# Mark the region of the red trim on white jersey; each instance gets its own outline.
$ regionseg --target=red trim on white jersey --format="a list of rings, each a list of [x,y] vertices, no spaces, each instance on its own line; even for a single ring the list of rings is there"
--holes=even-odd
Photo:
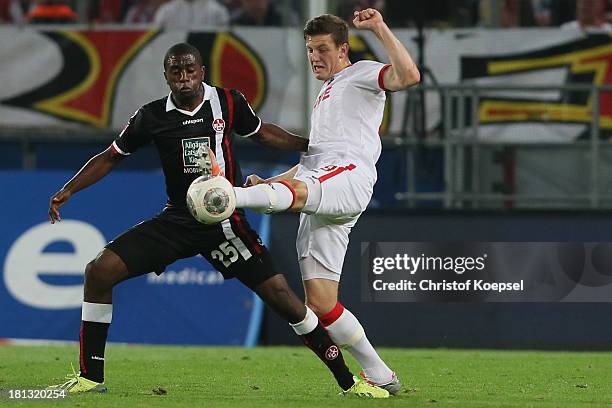
[[[384,79],[383,77],[386,70],[390,67],[391,67],[391,64],[386,64],[380,69],[378,77],[378,84],[381,89],[385,91],[389,91],[390,90],[386,88],[384,84]]]
[[[355,165],[351,163],[347,166],[342,166],[338,167],[332,171],[320,177],[319,178],[320,183],[322,183],[326,180],[331,178],[345,171],[351,171],[356,168],[356,165]]]

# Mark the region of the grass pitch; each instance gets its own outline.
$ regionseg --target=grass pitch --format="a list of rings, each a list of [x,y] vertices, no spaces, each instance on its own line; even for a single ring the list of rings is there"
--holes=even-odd
[[[376,406],[393,407],[594,407],[612,406],[612,353],[529,352],[381,349],[380,353],[398,373],[403,382],[403,389],[399,396],[380,401],[350,399],[337,396],[339,389],[322,363],[308,349],[297,347],[264,347],[252,349],[211,347],[174,347],[109,345],[107,349],[106,385],[110,388],[108,393],[71,396],[64,401],[52,402],[7,401],[5,390],[0,401],[2,406],[161,407],[330,407]],[[38,389],[61,381],[70,368],[71,361],[77,366],[78,346],[0,346],[0,389]],[[355,373],[360,371],[354,361],[346,357]]]

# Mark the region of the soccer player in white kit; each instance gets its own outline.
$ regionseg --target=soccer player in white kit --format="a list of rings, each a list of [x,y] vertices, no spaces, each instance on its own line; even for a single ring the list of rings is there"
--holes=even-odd
[[[364,378],[394,394],[400,391],[400,380],[379,356],[366,337],[363,327],[352,313],[338,302],[338,287],[351,229],[370,201],[377,175],[375,166],[382,150],[378,132],[383,116],[385,92],[402,90],[420,82],[420,74],[408,52],[387,26],[378,10],[369,8],[355,13],[353,23],[356,28],[373,32],[381,42],[389,56],[390,64],[362,60],[352,65],[348,58],[348,25],[340,18],[330,15],[317,16],[308,22],[304,30],[307,52],[312,71],[316,78],[325,82],[313,105],[308,150],[301,158],[299,164],[283,174],[264,180],[254,174],[247,178],[246,188],[234,187],[237,207],[268,213],[283,211],[301,211],[297,242],[298,258],[306,295],[306,303],[314,312],[337,344],[346,347],[362,366]]]

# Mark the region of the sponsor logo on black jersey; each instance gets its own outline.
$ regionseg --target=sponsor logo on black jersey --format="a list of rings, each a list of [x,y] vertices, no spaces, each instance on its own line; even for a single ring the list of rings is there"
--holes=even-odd
[[[200,170],[197,167],[197,162],[199,155],[200,148],[210,147],[210,137],[195,137],[193,138],[183,139],[182,142],[184,168],[185,172],[195,172]]]

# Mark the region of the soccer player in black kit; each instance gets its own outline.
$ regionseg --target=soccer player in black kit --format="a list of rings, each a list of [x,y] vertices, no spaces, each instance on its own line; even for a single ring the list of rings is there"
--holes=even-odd
[[[190,214],[186,206],[186,192],[191,182],[200,175],[199,152],[208,146],[214,151],[220,168],[233,185],[242,185],[242,177],[239,165],[233,153],[233,135],[250,138],[262,144],[282,149],[306,151],[307,140],[291,134],[272,124],[264,123],[256,116],[242,94],[236,91],[203,84],[204,69],[199,51],[189,44],[181,43],[170,47],[164,58],[164,76],[171,91],[170,95],[142,106],[131,118],[128,124],[109,147],[89,160],[63,188],[52,196],[48,213],[51,223],[62,221],[58,210],[73,194],[97,182],[110,172],[119,162],[142,146],[152,142],[157,149],[164,171],[168,203],[160,214],[131,228],[110,242],[85,268],[84,297],[80,335],[80,373],[74,373],[67,382],[56,386],[72,393],[93,391],[104,392],[104,350],[112,315],[112,290],[115,285],[127,279],[151,272],[162,273],[168,265],[177,260],[201,254],[226,278],[236,278],[259,295],[265,303],[289,323],[307,346],[312,349],[331,371],[344,393],[365,397],[387,397],[386,392],[351,374],[338,348],[332,341],[314,313],[308,309],[289,287],[283,275],[275,270],[268,252],[261,242],[256,232],[251,229],[242,210],[237,210],[227,221],[213,225],[200,224]],[[226,251],[219,251],[221,244]]]

